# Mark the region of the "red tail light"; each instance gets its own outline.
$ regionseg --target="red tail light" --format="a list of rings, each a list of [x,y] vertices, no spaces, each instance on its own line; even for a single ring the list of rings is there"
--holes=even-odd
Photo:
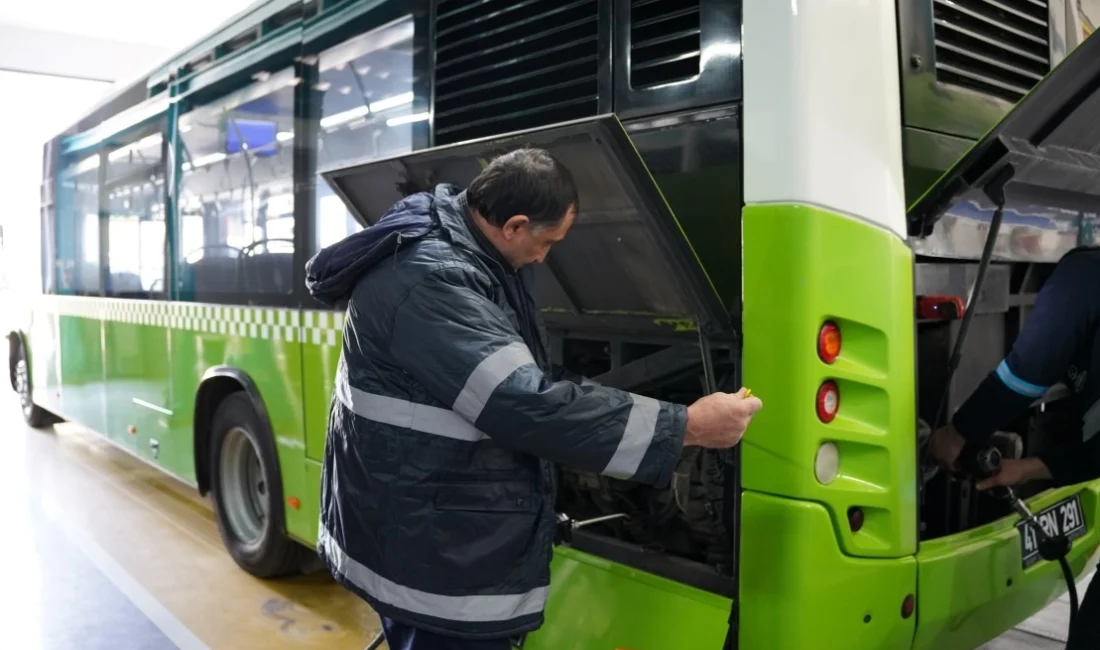
[[[817,344],[819,357],[825,363],[830,364],[834,362],[839,355],[841,350],[841,333],[839,327],[834,323],[830,321],[825,323],[820,330]]]
[[[903,618],[909,618],[914,613],[915,607],[915,598],[913,594],[909,594],[904,598],[902,606],[902,614]]]
[[[848,510],[848,519],[851,531],[853,532],[859,532],[864,524],[864,513],[860,507],[853,507]]]
[[[817,415],[822,422],[827,423],[832,422],[838,412],[840,399],[838,386],[832,381],[825,381],[818,390],[816,404]]]

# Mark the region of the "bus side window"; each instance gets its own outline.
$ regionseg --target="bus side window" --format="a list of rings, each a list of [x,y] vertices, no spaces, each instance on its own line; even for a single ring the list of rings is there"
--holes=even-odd
[[[100,254],[100,228],[99,209],[102,155],[100,151],[84,152],[65,160],[58,176],[57,197],[56,260],[57,293],[73,295],[101,295],[103,290]]]
[[[115,140],[118,144],[108,152],[103,186],[106,224],[106,277],[105,296],[152,299],[166,297],[164,282],[166,267],[164,251],[166,234],[165,203],[165,162],[163,137],[164,121],[159,120]]]

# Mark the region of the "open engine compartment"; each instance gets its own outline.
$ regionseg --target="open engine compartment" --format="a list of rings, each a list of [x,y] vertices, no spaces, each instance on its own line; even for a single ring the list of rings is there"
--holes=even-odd
[[[726,506],[737,477],[729,477],[729,454],[715,450],[694,448],[686,450],[669,486],[658,488],[560,467],[557,509],[576,521],[623,513],[626,517],[596,524],[573,532],[573,546],[701,588],[730,595],[733,566],[733,509]],[[699,344],[686,341],[661,344],[559,337],[557,345],[565,368],[603,383],[658,399],[689,405],[704,395],[707,382]],[[716,346],[711,352],[718,390],[734,391],[738,369],[733,348]]]
[[[535,271],[536,289],[549,342],[552,364],[603,384],[655,398],[689,405],[710,390],[735,391],[739,380],[737,319],[740,285],[740,129],[736,106],[623,124],[614,116],[605,116],[406,154],[324,172],[325,179],[363,225],[374,224],[401,197],[445,183],[466,187],[494,155],[522,146],[545,148],[570,169],[577,184],[583,216]],[[623,516],[572,530],[571,546],[619,563],[726,596],[736,596],[736,511],[739,496],[739,451],[688,450],[670,486],[658,488],[560,468],[558,512],[577,522],[607,515]]]
[[[948,361],[960,329],[960,319],[917,319],[918,406],[919,423],[917,440],[920,463],[920,539],[933,539],[974,528],[1012,513],[1008,503],[974,490],[972,480],[937,470],[933,461],[924,451],[925,440],[936,420],[936,413],[944,391]],[[991,264],[982,290],[973,303],[974,319],[962,350],[962,361],[951,382],[945,415],[940,417],[940,424],[959,407],[1008,353],[1034,305],[1038,293],[1055,264],[1038,262],[1003,262]],[[1020,456],[1031,455],[1054,446],[1071,445],[1080,423],[1069,422],[1068,388],[1059,383],[1034,402],[1031,409],[1005,429],[1007,444]],[[924,259],[916,265],[917,298],[924,296],[956,297],[965,302],[977,271],[977,262]],[[1016,489],[1025,498],[1049,487],[1043,482],[1033,482]]]

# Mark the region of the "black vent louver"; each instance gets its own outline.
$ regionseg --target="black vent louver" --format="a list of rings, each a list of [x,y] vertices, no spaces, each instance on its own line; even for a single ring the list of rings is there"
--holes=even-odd
[[[436,4],[434,129],[436,146],[597,115],[598,111],[599,65],[599,0],[439,0]]]
[[[630,84],[633,89],[639,89],[687,80],[699,76],[701,68],[701,47],[700,42],[701,24],[699,0],[632,0],[630,22],[631,43],[630,50]]]
[[[1050,40],[1048,20],[1048,0],[934,0],[936,75],[938,81],[967,88],[1017,103],[1050,69]]]

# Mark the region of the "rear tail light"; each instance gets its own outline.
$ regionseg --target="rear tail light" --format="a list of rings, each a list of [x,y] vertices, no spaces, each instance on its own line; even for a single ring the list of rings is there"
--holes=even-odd
[[[822,384],[817,393],[816,402],[816,408],[819,419],[824,423],[828,423],[832,422],[838,412],[840,399],[838,386],[832,381],[827,381]]]
[[[824,323],[819,332],[817,348],[819,357],[825,363],[830,364],[834,362],[839,355],[841,350],[841,335],[839,327],[832,321]]]

